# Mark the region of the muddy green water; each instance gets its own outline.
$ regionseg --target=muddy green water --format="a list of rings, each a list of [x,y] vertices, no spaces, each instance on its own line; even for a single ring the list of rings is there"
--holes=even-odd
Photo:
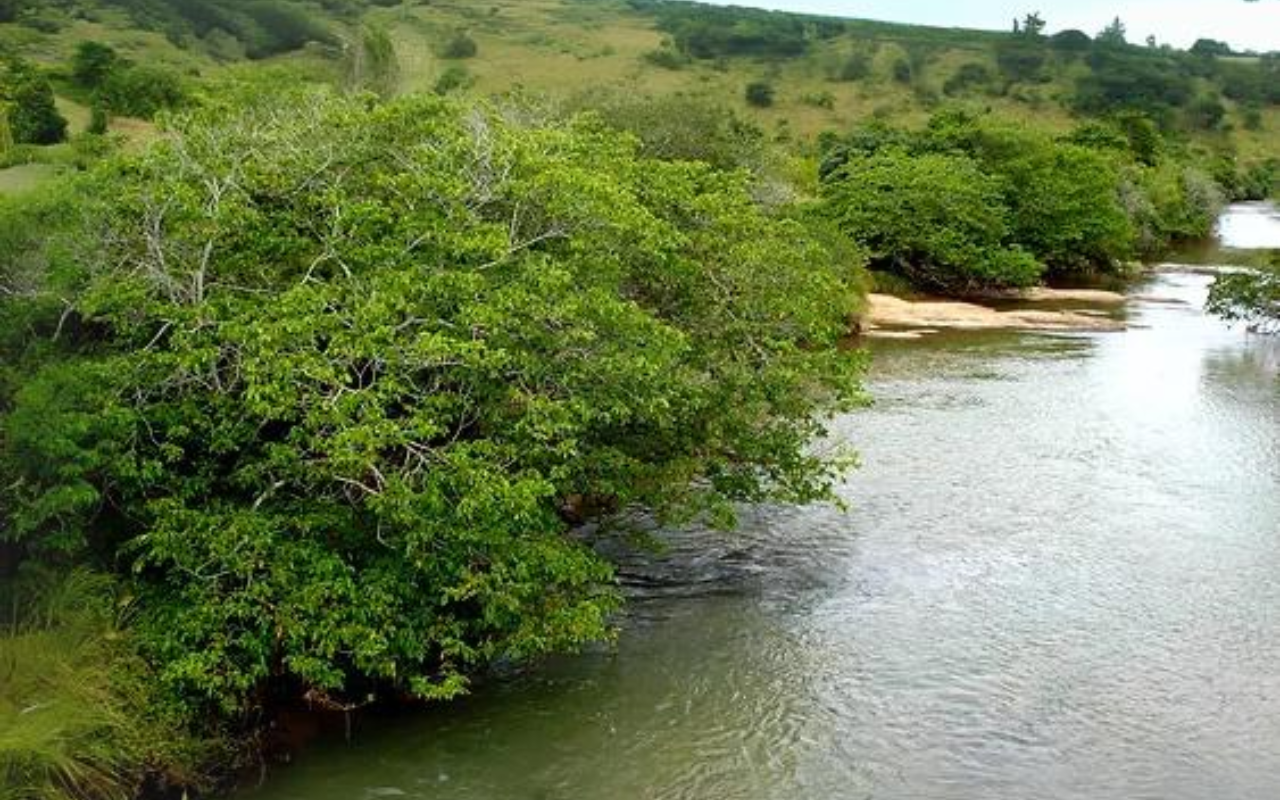
[[[1128,333],[1056,337],[974,333],[876,345],[875,407],[837,420],[833,436],[857,444],[865,464],[841,489],[853,511],[759,509],[735,535],[671,532],[662,557],[629,557],[624,571],[632,602],[617,648],[562,660],[492,682],[467,701],[415,716],[357,721],[353,742],[323,741],[240,800],[576,800],[646,798],[721,800],[1064,798],[1280,798],[1280,345],[1228,327],[1200,313],[1209,277],[1168,273],[1134,290]]]

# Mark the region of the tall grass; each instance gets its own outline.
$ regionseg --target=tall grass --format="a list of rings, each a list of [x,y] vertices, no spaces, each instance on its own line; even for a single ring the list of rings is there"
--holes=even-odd
[[[199,783],[196,768],[208,754],[206,746],[186,733],[180,720],[159,706],[150,689],[146,667],[132,647],[124,626],[128,606],[108,578],[79,570],[59,579],[41,578],[10,589],[4,624],[0,629],[0,800],[131,800],[147,780],[160,785],[193,785]]]

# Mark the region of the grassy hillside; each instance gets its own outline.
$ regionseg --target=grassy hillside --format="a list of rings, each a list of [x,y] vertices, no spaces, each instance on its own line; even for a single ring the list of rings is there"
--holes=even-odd
[[[625,95],[689,93],[735,108],[779,142],[805,142],[825,131],[840,131],[876,119],[906,126],[922,122],[942,103],[963,102],[1050,131],[1066,131],[1079,120],[1082,91],[1103,59],[1062,36],[1036,38],[1036,44],[1013,34],[840,20],[654,0],[438,0],[392,5],[351,0],[327,0],[323,3],[262,0],[241,7],[280,6],[287,31],[271,39],[253,19],[220,23],[241,31],[234,35],[208,21],[209,13],[221,13],[228,0],[76,0],[34,4],[0,27],[0,51],[33,60],[51,73],[64,106],[68,99],[67,67],[79,42],[98,41],[114,47],[124,59],[171,71],[195,87],[229,74],[261,74],[270,68],[276,80],[345,82],[365,28],[385,30],[394,46],[399,93],[468,88],[483,95],[518,90],[561,97],[611,90]],[[1272,61],[1219,53],[1195,58],[1188,54],[1126,46],[1122,56],[1132,62],[1106,68],[1122,76],[1141,66],[1155,74],[1184,72],[1175,104],[1160,107],[1166,127],[1209,151],[1228,153],[1246,163],[1280,157],[1280,106],[1266,79],[1280,75]],[[772,104],[754,107],[745,100],[745,88],[754,81],[772,89]],[[474,55],[450,59],[449,43],[458,37],[474,43]],[[117,119],[112,126],[136,138],[148,136],[148,126]],[[88,113],[69,115],[72,133],[85,129]],[[1208,106],[1209,122],[1196,120],[1197,103]],[[1132,94],[1130,88],[1110,86],[1109,91]],[[1232,93],[1231,80],[1245,88]]]

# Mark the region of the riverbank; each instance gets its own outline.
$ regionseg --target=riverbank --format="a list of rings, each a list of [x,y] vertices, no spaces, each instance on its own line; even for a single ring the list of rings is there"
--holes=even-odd
[[[1125,304],[1126,296],[1115,292],[1084,289],[1063,290],[1042,287],[1015,293],[1003,293],[985,298],[993,302],[1027,304],[1071,304],[1066,308],[1017,308],[1003,309],[978,303],[952,300],[931,300],[911,301],[884,294],[868,295],[867,310],[861,322],[860,335],[875,338],[918,338],[940,330],[1013,330],[1059,332],[1114,332],[1126,330],[1126,323],[1112,313]]]

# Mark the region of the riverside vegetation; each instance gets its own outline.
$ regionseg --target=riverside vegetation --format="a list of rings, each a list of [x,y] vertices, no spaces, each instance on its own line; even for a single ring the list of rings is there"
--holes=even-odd
[[[128,797],[139,793],[210,789],[255,749],[275,710],[304,702],[334,709],[456,698],[487,668],[608,640],[619,599],[609,562],[592,546],[638,516],[729,525],[738,503],[824,501],[852,456],[814,451],[828,414],[860,403],[864,356],[841,346],[872,283],[950,294],[1122,275],[1178,240],[1206,237],[1223,201],[1275,195],[1278,60],[1203,41],[1190,52],[1126,44],[1122,27],[1048,35],[1034,14],[1009,34],[935,30],[662,2],[395,5],[355,2],[2,2],[0,6],[0,159],[51,168],[38,184],[0,199],[0,567],[7,604],[0,650],[0,772],[6,797]],[[1275,273],[1261,268],[1222,279],[1213,307],[1264,329],[1277,318]],[[737,85],[738,105],[708,100],[698,85]],[[560,94],[542,68],[579,64]],[[607,79],[618,62],[650,93]],[[531,64],[517,90],[512,58]]]

